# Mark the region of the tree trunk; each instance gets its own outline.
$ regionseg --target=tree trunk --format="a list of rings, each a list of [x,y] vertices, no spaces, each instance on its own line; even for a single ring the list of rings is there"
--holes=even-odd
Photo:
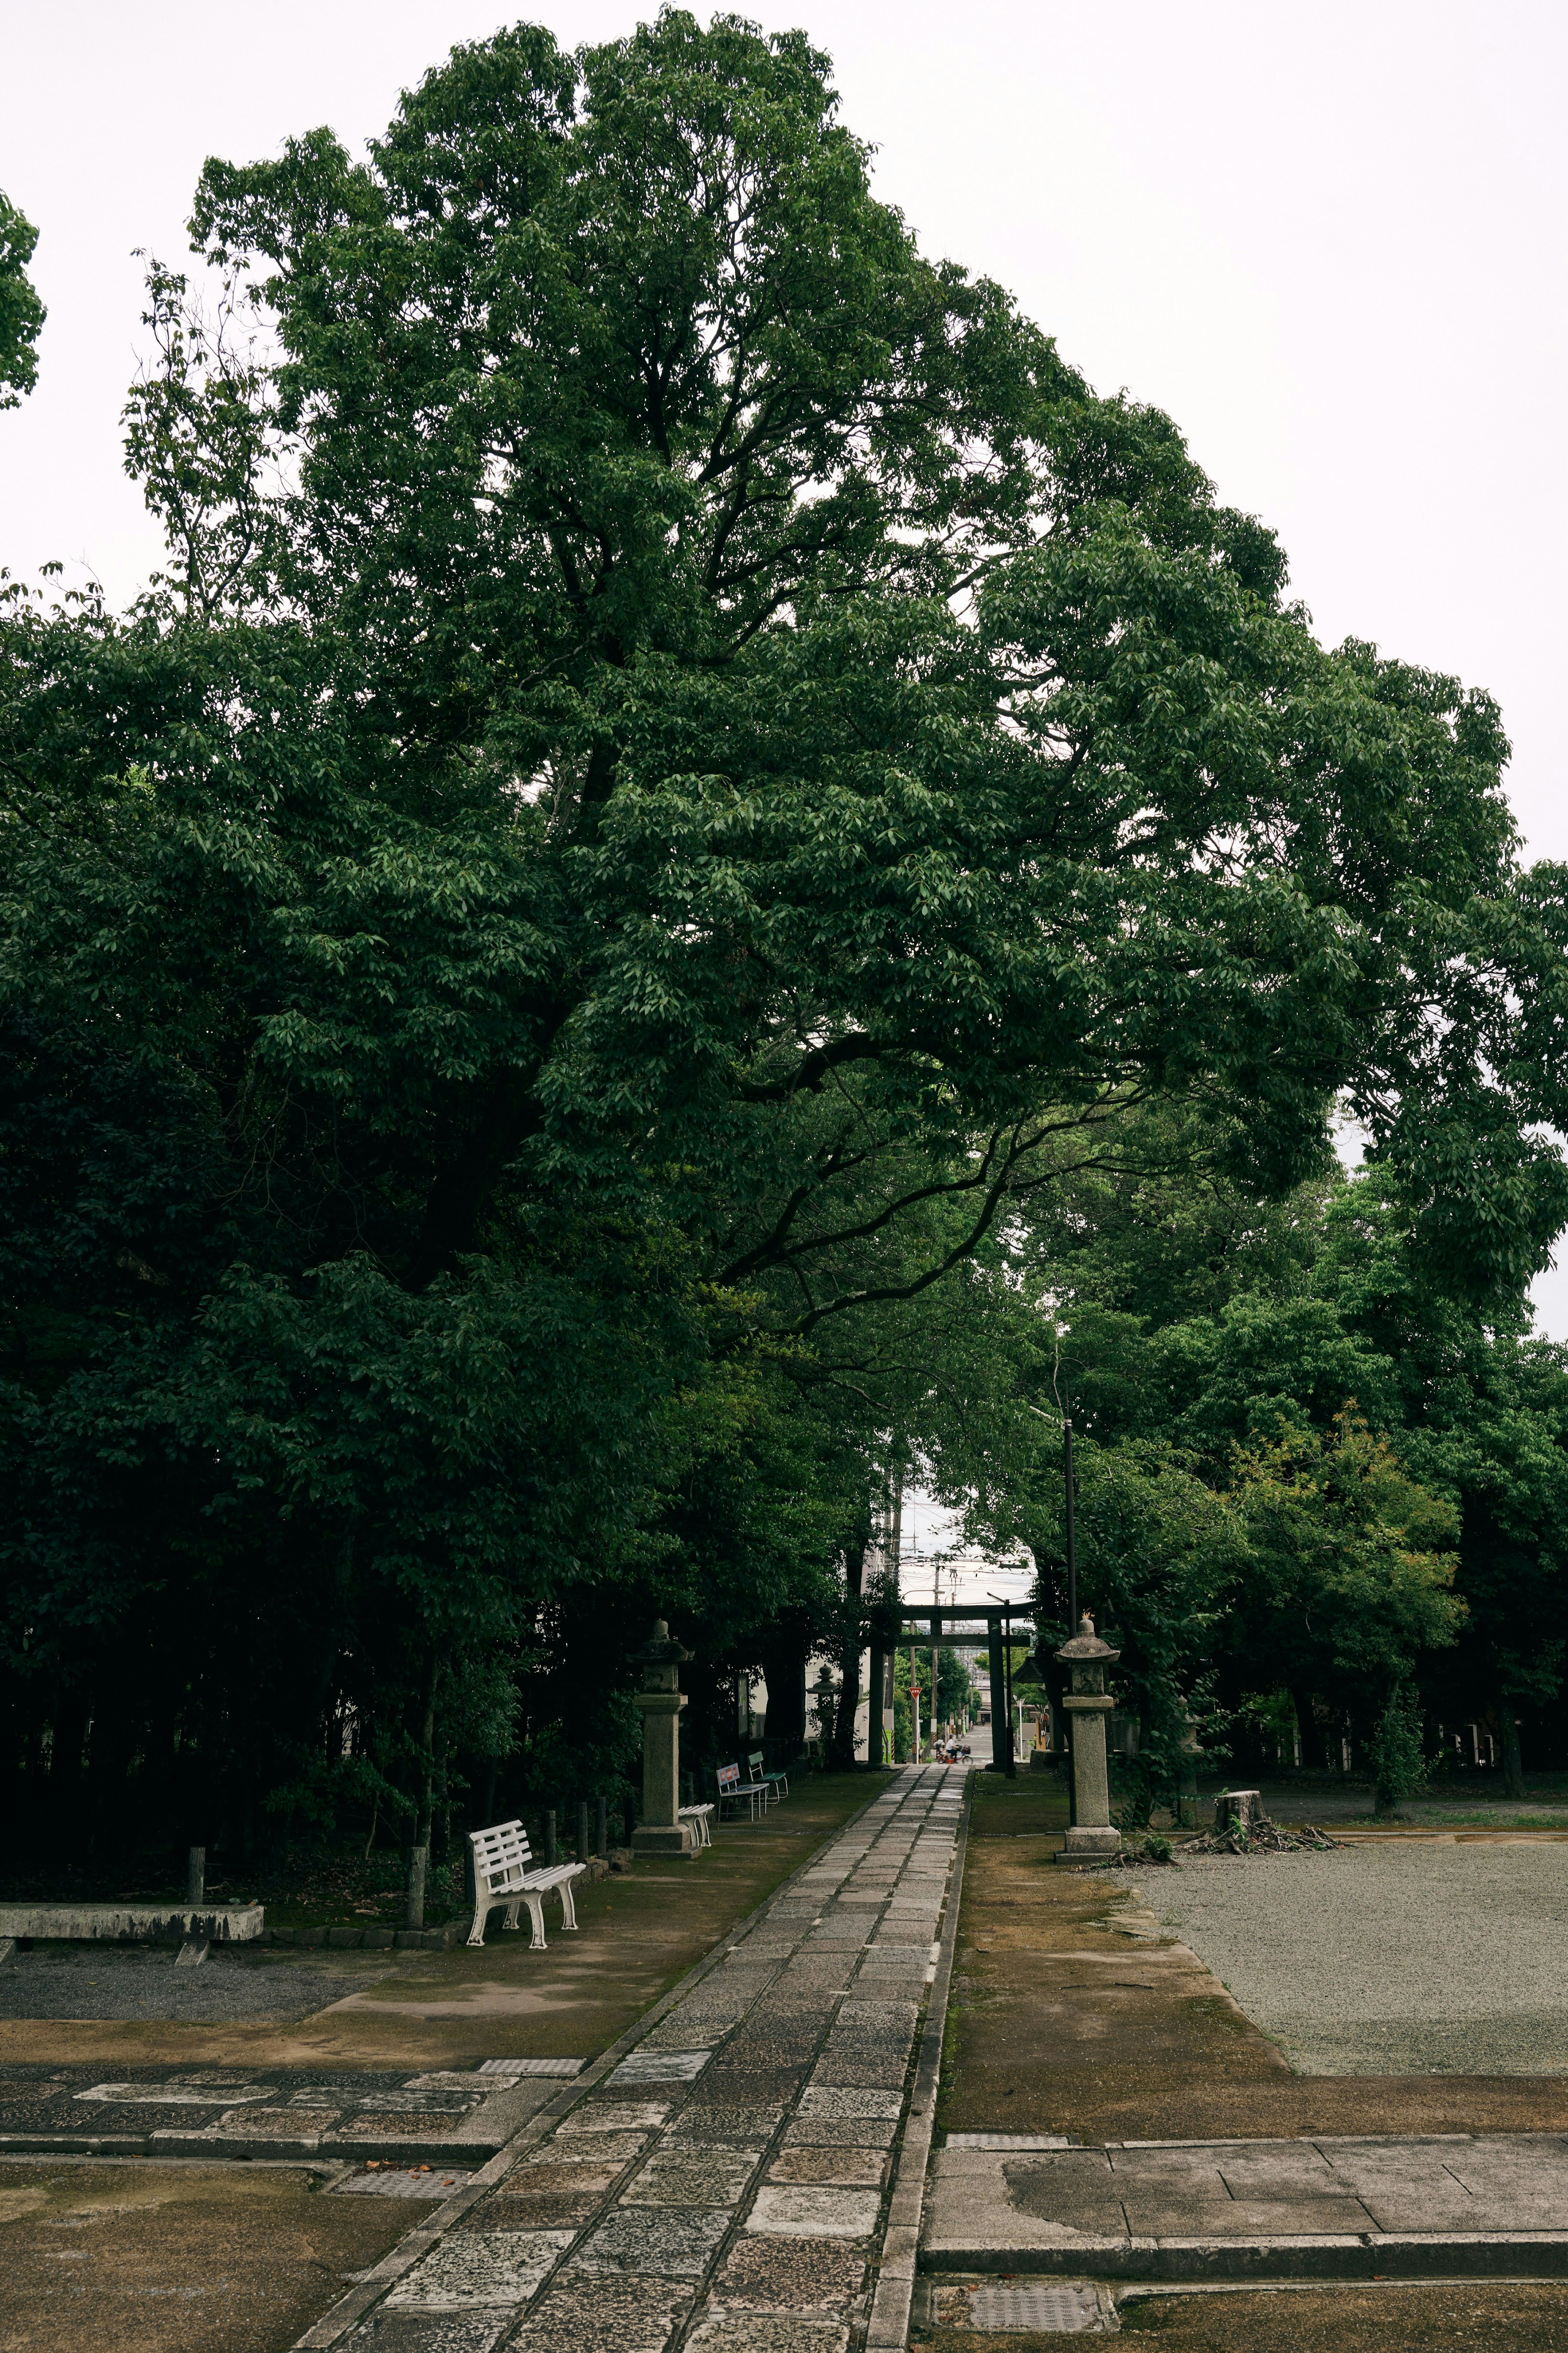
[[[1215,1829],[1221,1833],[1235,1831],[1248,1832],[1267,1820],[1259,1793],[1255,1789],[1224,1791],[1216,1797],[1215,1808]]]
[[[1496,1701],[1505,1796],[1513,1802],[1522,1801],[1525,1796],[1521,1740],[1514,1703],[1507,1694],[1501,1694]]]
[[[783,1641],[763,1651],[760,1662],[767,1691],[765,1735],[773,1764],[788,1765],[803,1752],[805,1736],[805,1661],[804,1642]]]
[[[71,1684],[61,1693],[55,1712],[48,1778],[47,1813],[51,1836],[57,1844],[74,1842],[79,1835],[79,1815],[83,1754],[91,1702],[90,1691],[85,1684]]]
[[[434,1736],[435,1733],[435,1709],[437,1666],[437,1655],[433,1648],[429,1660],[423,1704],[420,1740],[422,1757],[422,1787],[416,1824],[414,1845],[428,1850],[430,1844],[435,1773]]]
[[[435,1767],[434,1750],[436,1691],[437,1672],[437,1653],[432,1647],[424,1694],[420,1736],[421,1762],[421,1788],[408,1861],[405,1926],[411,1929],[423,1928],[426,1889],[429,1858]]]
[[[860,1698],[860,1662],[863,1631],[862,1599],[866,1548],[861,1543],[846,1553],[846,1629],[841,1667],[841,1686],[832,1749],[834,1765],[839,1770],[853,1770],[856,1765],[855,1720]]]
[[[1303,1768],[1323,1768],[1327,1762],[1325,1736],[1318,1724],[1310,1690],[1304,1686],[1293,1686],[1291,1692],[1300,1744]]]

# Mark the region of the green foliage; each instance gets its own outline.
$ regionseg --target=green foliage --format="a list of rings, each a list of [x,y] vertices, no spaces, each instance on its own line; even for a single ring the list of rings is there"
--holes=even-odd
[[[0,1534],[16,1769],[107,1825],[133,1769],[174,1819],[211,1805],[242,1830],[271,1795],[322,1814],[339,1801],[612,1786],[630,1760],[632,1657],[656,1609],[689,1641],[698,1752],[738,1668],[862,1643],[870,1494],[892,1462],[925,1461],[997,1539],[1031,1545],[1059,1616],[1062,1484],[1047,1414],[1067,1321],[1082,1407],[1084,1590],[1117,1630],[1151,1772],[1169,1778],[1188,1697],[1205,1705],[1243,1585],[1282,1659],[1305,1597],[1332,1594],[1354,1630],[1312,1639],[1314,1669],[1358,1692],[1452,1630],[1431,1493],[1458,1492],[1500,1562],[1539,1541],[1555,1500],[1551,1410],[1498,1393],[1510,1477],[1360,1454],[1335,1415],[1431,1432],[1452,1366],[1542,1262],[1568,1198],[1553,1146],[1562,894],[1517,885],[1496,709],[1453,681],[1312,638],[1268,532],[1221,505],[1165,417],[1092,391],[997,287],[919,252],[804,37],[669,10],[626,38],[566,54],[538,26],[459,48],[410,92],[363,162],[316,130],[266,164],[206,165],[194,220],[224,290],[210,317],[165,264],[149,272],[153,356],[127,406],[128,457],[170,539],[169,569],[129,616],[11,597],[1,617],[0,1447],[15,1506]],[[1387,1226],[1336,1225],[1327,1120],[1342,1101],[1369,1126]],[[1478,1591],[1497,1678],[1542,1658]]]
[[[37,231],[0,191],[0,409],[16,406],[36,384],[37,366],[36,344],[47,313],[26,273],[37,243]]]
[[[1402,1684],[1393,1691],[1376,1724],[1371,1745],[1377,1808],[1380,1812],[1397,1808],[1403,1799],[1419,1793],[1426,1787],[1426,1761],[1423,1746],[1420,1706],[1417,1694]]]
[[[1369,1696],[1401,1682],[1420,1654],[1455,1642],[1465,1617],[1463,1603],[1453,1594],[1458,1521],[1455,1508],[1410,1480],[1385,1440],[1373,1438],[1347,1404],[1326,1432],[1289,1430],[1238,1453],[1233,1491],[1247,1536],[1249,1559],[1246,1644],[1256,1672],[1275,1669],[1279,1682],[1352,1689]]]

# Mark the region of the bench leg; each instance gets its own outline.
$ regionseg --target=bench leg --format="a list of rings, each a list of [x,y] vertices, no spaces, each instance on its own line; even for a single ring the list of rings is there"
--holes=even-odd
[[[531,1941],[530,1949],[543,1949],[546,1944],[544,1930],[542,1896],[537,1894],[528,1894],[521,1900],[526,1902],[529,1909],[531,1926]]]
[[[573,1882],[567,1881],[561,1883],[558,1892],[561,1901],[563,1931],[575,1933],[578,1926],[575,1915]]]
[[[521,1926],[519,1917],[521,1898],[509,1903],[503,1925],[503,1930],[517,1931]]]

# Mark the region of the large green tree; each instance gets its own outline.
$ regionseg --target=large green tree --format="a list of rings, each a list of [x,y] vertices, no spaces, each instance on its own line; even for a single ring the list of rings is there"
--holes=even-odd
[[[205,317],[174,270],[152,274],[153,357],[128,409],[128,454],[170,536],[169,569],[130,617],[10,605],[4,640],[6,1436],[21,1509],[6,1531],[19,1767],[75,1777],[85,1708],[105,1804],[129,1755],[233,1756],[262,1790],[375,1693],[429,1790],[434,1743],[500,1738],[491,1684],[445,1662],[508,1656],[542,1689],[591,1593],[616,1628],[614,1682],[653,1599],[738,1588],[710,1624],[754,1652],[771,1605],[819,1630],[833,1577],[852,1583],[870,1477],[923,1411],[919,1347],[976,1250],[1029,1202],[1118,1157],[1142,1105],[1185,1104],[1219,1142],[1214,1165],[1265,1198],[1323,1167],[1330,1108],[1350,1099],[1463,1295],[1523,1279],[1562,1214],[1561,1165],[1530,1124],[1555,1112],[1541,949],[1558,902],[1516,894],[1496,710],[1453,681],[1313,638],[1268,531],[1221,505],[1166,417],[1094,393],[997,287],[923,256],[839,117],[826,60],[800,37],[678,13],[574,56],[529,26],[453,52],[358,162],[322,130],[266,164],[206,166],[194,225],[225,291]],[[97,1708],[107,1661],[163,1626],[156,1709]],[[798,1504],[799,1544],[768,1548],[733,1479],[736,1463]]]

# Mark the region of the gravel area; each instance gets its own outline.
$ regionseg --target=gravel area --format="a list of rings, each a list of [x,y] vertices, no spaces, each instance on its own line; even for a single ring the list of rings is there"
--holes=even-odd
[[[1394,1828],[1447,1829],[1457,1825],[1505,1828],[1518,1824],[1568,1829],[1568,1797],[1554,1785],[1517,1801],[1505,1800],[1488,1782],[1478,1788],[1451,1785],[1440,1793],[1405,1800],[1389,1822]],[[1368,1827],[1378,1826],[1371,1784],[1289,1781],[1272,1782],[1266,1779],[1259,1785],[1266,1811],[1281,1823],[1351,1822]],[[1202,1799],[1203,1819],[1207,1821],[1213,1796],[1231,1783],[1220,1783]]]
[[[163,2021],[194,2024],[289,2021],[307,2017],[351,1992],[354,1982],[387,1975],[384,1966],[370,1973],[362,1963],[335,1969],[325,1956],[313,1956],[308,1968],[289,1960],[213,1952],[199,1968],[179,1968],[167,1948],[87,1947],[22,1951],[0,1970],[0,2019]]]
[[[1310,2074],[1568,2074],[1568,1854],[1562,1846],[1376,1846],[1327,1852],[1199,1859],[1167,1873],[1141,1869],[1136,1881],[1153,1913],[1214,1970],[1256,2025],[1279,2043],[1299,2073]]]

